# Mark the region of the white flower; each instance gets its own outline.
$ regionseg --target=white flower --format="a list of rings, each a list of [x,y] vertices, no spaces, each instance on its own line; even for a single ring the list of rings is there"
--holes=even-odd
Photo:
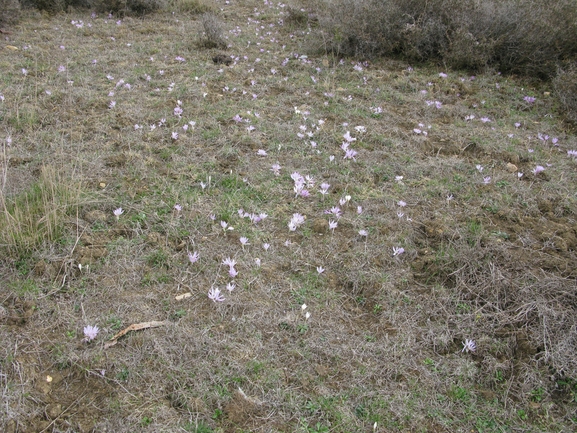
[[[476,350],[476,342],[475,344],[474,340],[466,339],[465,342],[462,342],[463,346],[462,352],[475,352]]]

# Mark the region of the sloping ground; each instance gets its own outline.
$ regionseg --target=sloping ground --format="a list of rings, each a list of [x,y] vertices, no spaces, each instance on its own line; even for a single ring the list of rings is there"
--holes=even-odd
[[[577,381],[576,332],[576,139],[557,118],[550,89],[494,73],[476,77],[393,61],[365,61],[313,55],[310,22],[292,19],[287,6],[266,2],[216,3],[228,48],[207,50],[200,17],[166,13],[140,19],[113,19],[81,12],[49,17],[29,12],[3,45],[1,57],[0,110],[3,142],[1,333],[2,430],[8,432],[65,431],[329,432],[418,431],[572,431],[575,427]],[[109,348],[107,341],[130,324],[158,321],[162,326],[130,331]],[[82,330],[89,325],[101,329],[95,339],[87,342]],[[209,299],[209,290],[219,288],[223,301]],[[463,351],[463,342],[473,340],[475,351]]]

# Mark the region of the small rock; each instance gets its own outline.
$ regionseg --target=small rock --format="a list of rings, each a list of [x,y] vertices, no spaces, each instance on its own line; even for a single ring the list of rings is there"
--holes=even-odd
[[[513,173],[518,171],[518,167],[514,164],[510,163],[507,163],[506,167],[508,172]]]
[[[50,419],[56,419],[62,412],[62,407],[61,405],[56,403],[52,403],[47,406],[45,410],[46,416]]]
[[[329,227],[327,220],[320,218],[318,218],[313,221],[313,231],[316,233],[325,233],[328,231]]]

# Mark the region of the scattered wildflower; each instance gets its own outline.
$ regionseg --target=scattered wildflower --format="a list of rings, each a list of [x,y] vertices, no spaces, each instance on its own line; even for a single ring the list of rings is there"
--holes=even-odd
[[[358,152],[352,149],[347,149],[345,152],[345,157],[344,155],[343,159],[349,159],[356,160],[355,156],[356,157],[358,153]]]
[[[368,232],[366,230],[362,229],[363,230],[359,230],[359,232],[358,232],[360,236],[366,237],[368,236]]]
[[[120,207],[113,211],[113,213],[117,220],[120,218],[118,217],[124,213],[124,210]]]
[[[520,179],[523,175],[523,173],[522,172],[518,172],[517,175],[518,179]]]
[[[316,269],[318,274],[322,274],[325,270],[322,266],[318,266]]]
[[[533,104],[536,100],[536,98],[534,97],[528,96],[526,96],[522,99],[526,102],[530,104]]]
[[[294,231],[301,225],[305,222],[305,220],[304,216],[298,213],[294,213],[291,219],[288,224],[289,229],[290,231]]]
[[[230,292],[231,292],[236,288],[236,284],[233,282],[229,282],[226,287],[226,289]]]
[[[481,119],[480,117],[480,121],[484,123],[487,123],[492,121],[487,117],[482,117]]]
[[[483,171],[484,167],[482,165],[478,164],[477,163],[476,168],[480,173]]]
[[[190,252],[188,252],[188,258],[191,264],[193,264],[198,261],[199,257],[199,253],[195,251],[194,253]]]
[[[521,123],[517,122],[514,124],[515,128],[519,128],[521,125]]]
[[[340,208],[336,206],[334,206],[329,210],[324,212],[327,214],[330,214],[334,215],[337,219],[341,217],[342,216],[342,212]]]
[[[262,245],[264,250],[267,251],[269,250],[270,246],[271,245],[267,243],[263,243],[263,245]]]
[[[260,156],[267,156],[267,152],[265,150],[261,149],[260,148],[257,152],[257,155]]]
[[[334,231],[337,227],[338,226],[338,222],[333,220],[329,220],[329,229],[333,231],[334,234]]]
[[[351,137],[349,131],[346,131],[346,132],[343,136],[344,139],[349,143],[356,141],[356,138]]]
[[[397,211],[397,215],[399,219],[400,218],[401,219],[405,214],[401,211]]]
[[[108,105],[109,108],[112,109],[116,106],[116,101],[110,101]]]
[[[278,176],[280,175],[280,171],[281,167],[278,163],[272,165],[270,170],[272,171],[274,175]]]
[[[363,210],[362,206],[357,206],[357,214],[360,215],[362,214]]]
[[[489,176],[483,178],[483,183],[486,185],[490,183],[491,181],[491,177]]]
[[[393,256],[397,256],[403,254],[405,252],[404,248],[400,247],[393,247]]]
[[[85,327],[84,327],[83,331],[85,336],[84,341],[88,342],[94,340],[97,336],[100,330],[97,326],[93,326],[89,325]]]
[[[407,204],[407,203],[401,200],[397,202],[397,205],[401,207],[405,207]]]
[[[532,171],[533,174],[536,175],[537,175],[545,170],[544,166],[538,165]]]
[[[463,346],[462,352],[466,352],[467,353],[476,351],[476,343],[473,341],[475,340],[466,339],[465,342],[462,342]]]
[[[221,294],[220,289],[214,287],[210,289],[208,293],[208,298],[212,300],[214,302],[221,302],[225,300],[225,298],[223,298]]]
[[[243,247],[249,245],[250,245],[249,240],[248,238],[244,237],[240,237],[239,240],[241,244]]]
[[[307,306],[306,304],[302,304],[301,306],[301,310],[303,311],[306,310]]]
[[[441,72],[440,74],[439,72],[439,77],[443,78],[447,78],[448,75],[445,73]]]
[[[172,132],[171,136],[172,140],[176,140],[175,141],[177,140],[179,136],[178,132],[174,131],[175,132]]]

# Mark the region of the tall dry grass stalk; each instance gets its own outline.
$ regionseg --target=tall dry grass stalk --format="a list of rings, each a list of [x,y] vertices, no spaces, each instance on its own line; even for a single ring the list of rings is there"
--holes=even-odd
[[[6,180],[8,176],[6,163],[4,169],[2,176],[2,188],[0,192],[0,247],[8,254],[19,255],[33,250],[43,244],[56,241],[62,234],[66,218],[80,205],[81,192],[79,183],[61,176],[55,167],[49,166],[42,167],[38,181],[32,185],[25,191],[15,196],[10,196],[5,193]]]

